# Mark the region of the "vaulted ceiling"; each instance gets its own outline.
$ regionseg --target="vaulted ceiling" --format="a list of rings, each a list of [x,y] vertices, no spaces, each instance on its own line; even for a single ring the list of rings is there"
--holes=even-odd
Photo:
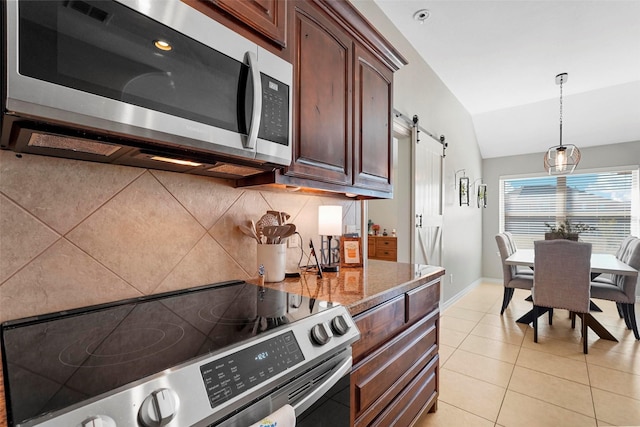
[[[555,75],[568,72],[568,80],[563,86],[563,143],[583,147],[640,140],[640,0],[375,0],[378,5],[415,48],[471,115],[483,158],[542,152],[559,143],[560,88],[555,81]],[[413,17],[421,9],[427,9],[429,18],[421,22]]]

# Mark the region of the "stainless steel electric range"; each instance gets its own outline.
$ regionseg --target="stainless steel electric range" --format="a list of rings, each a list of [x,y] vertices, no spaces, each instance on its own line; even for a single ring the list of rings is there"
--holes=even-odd
[[[320,398],[351,369],[351,344],[359,338],[359,332],[345,307],[237,281],[218,284],[2,323],[2,352],[9,426],[115,427],[132,426],[249,426],[288,403],[298,416]]]

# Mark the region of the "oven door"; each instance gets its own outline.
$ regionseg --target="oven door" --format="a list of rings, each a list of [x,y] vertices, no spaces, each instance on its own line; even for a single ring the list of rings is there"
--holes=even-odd
[[[288,403],[294,408],[296,415],[296,426],[311,427],[318,427],[330,425],[334,427],[348,427],[350,423],[349,389],[350,385],[349,379],[352,365],[351,348],[349,347],[303,374],[295,378],[285,381],[269,395],[246,407],[238,410],[237,414],[220,422],[202,424],[202,426],[218,426],[222,427],[243,426],[249,426],[260,421]]]
[[[323,427],[327,426],[336,427],[350,427],[350,373],[347,373],[317,401],[309,408],[296,417],[296,427]]]

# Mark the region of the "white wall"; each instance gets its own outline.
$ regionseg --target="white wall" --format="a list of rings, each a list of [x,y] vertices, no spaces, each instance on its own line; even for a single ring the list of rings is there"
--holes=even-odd
[[[471,117],[436,74],[387,18],[372,0],[351,0],[354,5],[395,47],[410,63],[394,74],[394,107],[411,118],[416,113],[419,117],[421,126],[436,135],[444,134],[449,145],[445,162],[445,196],[443,246],[443,265],[447,272],[442,288],[443,300],[447,300],[481,277],[482,267],[481,258],[478,254],[482,247],[482,219],[483,211],[473,206],[458,207],[454,186],[454,172],[466,168],[466,174],[473,179],[482,177],[482,162]]]
[[[500,259],[496,254],[497,250],[495,236],[499,231],[499,207],[498,202],[499,182],[500,176],[521,174],[540,173],[544,174],[543,159],[544,153],[485,159],[483,161],[484,179],[488,186],[488,203],[483,220],[483,240],[482,245],[483,261],[482,276],[490,278],[502,278]],[[640,161],[640,141],[634,142],[589,147],[581,149],[581,160],[576,171],[606,167],[639,165]],[[579,142],[574,143],[580,148]]]

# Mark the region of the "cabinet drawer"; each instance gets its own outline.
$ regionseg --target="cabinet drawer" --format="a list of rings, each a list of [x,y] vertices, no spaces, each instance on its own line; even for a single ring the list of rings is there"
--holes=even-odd
[[[405,310],[404,296],[401,295],[372,309],[367,311],[361,315],[355,317],[355,322],[361,333],[360,339],[353,344],[352,349],[354,363],[362,359],[365,355],[374,351],[396,334],[404,327],[405,321],[404,308]]]
[[[437,283],[439,281],[433,281],[410,291],[405,294],[406,304],[405,315],[406,313],[406,322],[410,323],[438,308],[440,297],[439,287]]]
[[[353,391],[352,410],[356,417],[362,416],[362,421],[368,422],[376,416],[379,411],[393,401],[396,395],[410,383],[422,369],[437,353],[437,312],[407,330],[389,343],[378,350],[360,366],[356,366],[351,375],[351,382]]]
[[[427,405],[432,405],[438,395],[439,357],[437,354],[430,363],[417,375],[415,379],[381,415],[381,416],[369,425],[382,427],[393,426],[409,426]]]
[[[376,249],[376,259],[392,261],[396,261],[397,257],[397,253],[396,249],[389,249],[378,247]]]
[[[397,238],[395,237],[378,236],[377,238],[376,245],[376,249],[380,249],[395,250],[397,249]]]

